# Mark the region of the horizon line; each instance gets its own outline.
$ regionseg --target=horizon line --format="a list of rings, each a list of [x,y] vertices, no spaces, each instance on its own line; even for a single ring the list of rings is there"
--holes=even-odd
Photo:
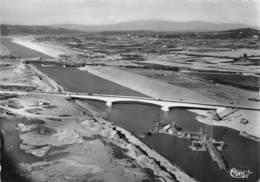
[[[0,25],[11,25],[32,26],[46,26],[63,25],[73,25],[90,26],[105,26],[114,25],[118,24],[131,22],[144,21],[158,21],[182,23],[197,22],[205,23],[216,24],[233,24],[249,26],[260,27],[260,25],[247,24],[239,22],[214,22],[210,21],[196,20],[180,21],[176,20],[160,19],[134,19],[136,20],[119,21],[114,23],[104,24],[82,24],[70,22],[64,22],[49,24],[40,24],[32,23],[28,24],[24,23],[13,23],[3,22],[5,23],[0,22]]]

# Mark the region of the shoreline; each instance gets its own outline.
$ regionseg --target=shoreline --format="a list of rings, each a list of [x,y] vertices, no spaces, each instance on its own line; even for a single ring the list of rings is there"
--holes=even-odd
[[[45,83],[56,92],[63,92],[65,91],[63,87],[53,80],[47,75],[43,73],[39,70],[36,68],[37,67],[31,64],[28,64],[28,65],[33,72],[37,75],[39,79]],[[38,84],[40,84],[39,82]]]
[[[77,52],[68,49],[64,47],[61,47],[49,44],[34,42],[33,43],[34,37],[30,36],[24,36],[22,37],[12,37],[12,42],[25,47],[29,48],[33,50],[38,51],[42,53],[52,57],[55,58],[59,58],[60,56],[61,55],[72,54]]]
[[[93,109],[91,114],[93,118],[97,120],[101,125],[106,124],[104,125],[110,126],[110,125],[114,127],[111,127],[109,127],[111,132],[114,130],[121,133],[121,134],[125,135],[126,140],[130,142],[130,144],[139,148],[146,153],[147,157],[153,160],[158,162],[162,168],[166,169],[166,173],[170,174],[175,176],[178,181],[189,182],[195,182],[196,180],[191,177],[187,174],[186,175],[185,171],[175,164],[173,164],[170,162],[160,154],[150,148],[145,144],[133,135],[128,131],[118,126],[114,126],[110,122],[103,119],[98,116],[98,112],[97,114]],[[42,72],[32,65],[31,66],[34,71],[35,71],[43,77],[44,77],[47,82],[51,81],[51,85],[56,85],[60,90],[61,88],[64,92],[64,88],[57,83],[46,75],[46,74]],[[138,162],[138,157],[134,155],[134,151],[133,151],[129,153],[129,157],[134,158],[137,163],[140,163],[140,161]],[[77,101],[77,103],[72,103],[78,106],[82,107],[81,101]],[[155,172],[156,168],[153,168],[154,173],[158,175],[161,173],[159,172]],[[117,145],[121,148],[124,149],[124,145]],[[87,111],[91,110],[90,108],[84,109],[89,110]],[[92,114],[96,113],[93,116]],[[112,128],[115,127],[117,129]],[[168,180],[166,181],[170,181],[172,180]],[[50,84],[49,82],[48,85]]]
[[[157,161],[154,163],[159,163],[162,168],[165,168],[166,173],[168,173],[175,176],[177,180],[177,181],[184,182],[195,182],[196,180],[192,178],[192,177],[185,173],[185,171],[175,164],[173,164],[160,154],[149,147],[133,135],[127,130],[121,127],[117,126],[110,122],[102,118],[100,118],[99,113],[98,113],[90,108],[87,108],[88,111],[91,111],[91,114],[94,120],[96,120],[101,124],[107,128],[109,128],[113,131],[115,131],[121,135],[125,135],[124,136],[126,140],[125,142],[128,142],[135,147],[139,148],[140,150],[144,152],[147,157],[154,161]],[[130,153],[129,151],[129,156],[135,159],[137,163],[140,160],[133,149]],[[129,150],[131,147],[125,145],[121,145],[120,148],[127,149]],[[84,105],[79,101],[77,101],[77,105],[86,109]],[[114,137],[115,136],[110,136],[113,141]],[[161,172],[157,171],[157,175]]]
[[[116,126],[110,125],[109,131],[116,131],[120,133],[121,135],[122,133],[126,136],[131,138],[127,140],[129,141],[132,140],[131,142],[132,144],[136,142],[137,142],[137,145],[141,145],[142,144],[142,142],[126,130],[122,128]],[[177,175],[174,175],[177,177],[182,179],[179,180],[184,181],[188,181],[190,179],[192,181],[196,181],[193,179],[180,169],[177,167],[179,166],[175,166],[166,159],[166,163],[162,162],[161,163],[166,166],[168,161],[172,167],[173,166],[175,167],[171,169],[173,170],[173,174],[176,173],[176,167],[178,171],[179,169],[180,171],[180,175],[186,174],[184,175],[188,176],[188,179],[181,177]],[[148,154],[151,152],[152,152],[152,154],[151,154],[147,156],[151,158],[151,156],[156,157],[157,157],[162,161],[160,154],[154,151],[152,149],[146,146],[142,146],[144,145],[141,146],[146,149],[146,147],[147,147],[147,150],[150,151]],[[98,122],[102,122],[99,119],[103,120],[102,119],[103,118],[98,118],[96,119],[100,121]],[[87,124],[88,121],[82,121],[86,124]],[[126,146],[121,147],[123,146],[120,147],[121,149]],[[110,121],[109,123],[107,123],[109,126]],[[51,81],[55,82],[54,80]],[[106,123],[107,121],[104,120]],[[110,137],[114,138],[113,136]],[[154,153],[154,155],[153,155],[153,151]],[[43,72],[42,74],[44,74]],[[139,143],[140,141],[141,143]]]
[[[87,71],[90,73],[105,79],[134,90],[154,98],[158,98],[167,99],[172,100],[170,99],[175,99],[175,95],[179,98],[180,98],[182,94],[183,100],[187,99],[187,97],[191,97],[192,100],[195,95],[200,97],[195,99],[199,102],[202,100],[207,102],[215,102],[208,98],[190,90],[163,82],[132,73],[117,69],[109,67],[100,67],[86,66],[78,69],[82,71]],[[260,138],[260,128],[258,127],[257,120],[260,116],[260,112],[256,111],[248,111],[241,109],[235,113],[224,120],[219,122],[215,121],[211,121],[207,118],[208,119],[199,119],[197,116],[196,119],[197,121],[202,123],[220,127],[225,127],[233,129],[239,132],[245,132],[256,137]],[[199,115],[207,115],[207,112],[205,110],[193,109],[186,109]],[[250,121],[250,124],[246,126],[240,124],[240,119],[245,118]],[[218,114],[223,115],[230,110],[226,109]],[[176,90],[176,92],[174,96],[173,94]],[[172,88],[171,92],[168,91]]]
[[[102,67],[88,66],[77,68],[82,71],[87,71],[92,74],[120,85],[139,92],[151,97],[159,99],[168,100],[183,100],[183,101],[187,100],[196,102],[200,102],[202,100],[209,103],[215,103],[216,101],[206,97],[198,93],[188,89],[179,86],[173,85],[153,79],[132,73],[111,67]]]
[[[87,66],[82,68],[78,68],[81,70],[86,70],[95,75],[118,84],[137,91],[146,95],[156,98],[162,97],[168,99],[175,98],[179,99],[181,94],[184,100],[186,99],[191,100],[195,98],[199,103],[202,99],[209,102],[216,102],[216,101],[208,98],[191,90],[181,87],[164,83],[158,80],[153,81],[150,83],[159,86],[159,88],[155,87],[147,88],[143,85],[150,87],[150,86],[148,81],[153,79],[143,80],[141,75],[136,75],[138,76],[135,80],[131,76],[136,74],[129,74],[128,72],[117,69],[111,69],[111,67],[98,67],[94,68],[93,66]],[[213,126],[222,126],[230,128],[236,130],[240,132],[245,132],[256,137],[260,138],[260,129],[257,124],[257,118],[260,118],[260,113],[258,111],[249,114],[244,110],[240,110],[234,114],[232,118],[236,121],[229,122],[215,123],[214,122]],[[243,127],[239,121],[244,117],[250,121],[250,127]],[[206,115],[206,111],[201,110],[188,109],[197,114],[202,115]],[[197,120],[200,122],[208,124],[212,124],[213,123],[206,120]],[[169,95],[169,86],[173,88],[171,93]],[[119,78],[117,73],[122,74]],[[29,45],[22,45],[26,47]],[[138,83],[135,81],[139,79]],[[41,52],[43,50],[37,50]],[[45,45],[48,47],[49,45]],[[121,77],[125,77],[122,79]],[[135,85],[139,84],[139,86]],[[175,93],[175,95],[172,94]]]

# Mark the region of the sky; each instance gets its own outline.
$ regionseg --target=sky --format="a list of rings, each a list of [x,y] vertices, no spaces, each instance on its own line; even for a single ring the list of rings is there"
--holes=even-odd
[[[157,19],[177,21],[197,21],[235,23],[239,23],[257,26],[260,26],[260,0],[0,0],[0,23],[11,24],[40,25],[65,24],[86,24],[90,25],[97,24],[111,24],[121,22],[136,20],[153,19]]]

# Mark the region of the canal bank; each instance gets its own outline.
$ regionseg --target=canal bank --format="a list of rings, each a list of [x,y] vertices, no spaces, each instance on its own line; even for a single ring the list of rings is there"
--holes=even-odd
[[[220,171],[217,166],[211,159],[208,153],[193,152],[188,149],[189,142],[185,140],[175,138],[175,137],[158,134],[149,138],[141,139],[145,143],[151,148],[167,158],[170,161],[182,167],[187,173],[201,181],[209,182],[236,181],[230,177],[228,172]],[[170,121],[174,120],[179,123],[186,129],[193,131],[205,126],[194,119],[195,115],[180,109],[176,109],[167,113],[161,113],[160,108],[153,106],[138,104],[117,104],[111,108],[107,108],[104,103],[87,101],[97,108],[106,112],[109,120],[130,131],[137,136],[151,128],[153,120],[160,115],[163,120]],[[228,146],[222,152],[230,167],[235,167],[239,169],[250,169],[253,173],[246,181],[256,181],[259,176],[259,164],[256,159],[259,153],[259,145],[256,143],[244,138],[240,137],[236,131],[219,127],[214,127],[214,135],[218,138],[222,138]],[[92,79],[86,75],[86,72],[82,73],[78,70],[68,70],[72,68],[63,68],[59,67],[52,70],[44,70],[40,68],[39,69],[64,86],[66,90],[70,90],[70,88],[78,89],[78,92],[93,92],[97,93],[97,90],[92,90],[92,88],[97,88],[98,86],[100,92],[104,93],[108,88],[102,88],[103,84],[98,84],[100,83],[95,77]],[[123,90],[119,89],[116,90],[117,93],[124,93],[121,95],[132,95],[130,94],[126,94],[124,88]],[[109,92],[114,93],[113,86]],[[71,72],[70,76],[66,75],[67,72]],[[97,84],[94,87],[93,84]],[[61,74],[61,69],[63,69]]]
[[[112,181],[162,181],[175,181],[176,178],[180,181],[194,181],[194,180],[144,144],[127,131],[97,116],[93,117],[87,110],[76,109],[78,105],[72,102],[65,100],[65,96],[52,95],[47,93],[44,95],[31,92],[25,92],[9,100],[1,99],[1,110],[0,127],[4,134],[5,142],[5,153],[2,167],[3,171],[3,179],[6,181],[25,181],[31,179],[30,181],[51,181],[73,179],[73,181],[84,181],[96,178],[100,179],[108,177]],[[27,117],[38,118],[29,121]],[[41,161],[33,161],[32,156],[37,159]],[[13,122],[10,118],[14,118]]]
[[[107,175],[111,170],[115,172],[108,177],[111,178],[117,178],[115,169],[120,168],[123,172],[117,177],[125,178],[129,181],[143,181],[141,180],[135,180],[142,173],[136,174],[134,178],[130,177],[126,178],[127,175],[131,175],[141,168],[152,177],[143,180],[154,181],[159,181],[158,177],[163,181],[195,181],[191,177],[185,174],[186,173],[174,166],[154,150],[152,150],[126,130],[120,127],[114,125],[110,122],[101,122],[102,117],[90,121],[86,119],[81,124],[87,128],[81,127],[81,131],[88,135],[94,131],[91,130],[97,130],[97,135],[103,136],[106,139],[111,139],[111,142],[118,146],[120,151],[123,150],[124,154],[130,157],[130,159],[118,156],[121,159],[127,161],[124,163],[133,163],[132,166],[129,164],[125,164],[127,167],[120,167],[122,163],[102,172],[101,175]],[[61,120],[58,113],[54,111],[50,111],[49,115],[45,115],[41,116],[41,109],[38,108],[37,111],[30,110],[30,112],[36,112],[36,114],[27,114],[27,111],[21,112],[19,110],[3,107],[13,116],[33,116],[41,118],[47,116],[47,123],[48,127],[53,127],[57,129],[57,125],[62,125],[63,129],[58,128],[57,133],[48,137],[41,133],[39,135],[34,130],[25,132],[21,129],[19,135],[15,128],[16,125],[23,125],[21,120],[17,119],[16,124],[12,128],[16,134],[17,137],[7,137],[10,139],[14,139],[17,144],[14,148],[22,154],[26,153],[39,154],[42,156],[46,154],[45,147],[50,148],[55,147],[64,145],[64,142],[69,144],[73,143],[75,131],[79,132],[78,128],[74,129],[70,127],[64,130],[64,125],[78,121],[70,120]],[[79,171],[73,168],[70,174],[63,174],[63,170],[67,170],[66,161],[62,160],[65,164],[64,168],[60,168],[62,165],[53,165],[52,161],[49,161],[50,158],[57,160],[53,162],[61,162],[58,157],[48,157],[59,152],[56,150],[64,150],[64,148],[59,148],[54,151],[47,151],[47,156],[43,158],[40,162],[35,163],[28,158],[29,154],[18,158],[20,159],[27,158],[26,162],[18,165],[24,170],[27,171],[25,175],[36,180],[40,177],[48,179],[46,176],[51,175],[49,179],[54,179],[58,177],[61,179],[65,176],[69,175],[74,177]],[[95,154],[102,154],[101,159],[97,159],[97,155],[92,154],[88,156],[81,155],[82,150],[86,150],[86,153],[96,147],[95,145],[87,148],[81,147],[75,150],[73,144],[65,147],[70,149],[77,153],[76,157],[83,157],[82,161],[86,161],[90,158],[95,161],[106,160],[100,163],[106,168],[107,166],[107,162],[115,164],[114,160],[102,149],[98,150]],[[63,90],[61,86],[52,81],[47,75],[43,74],[33,67],[29,65],[27,68],[31,68],[36,74],[45,84],[50,89],[57,90]],[[67,114],[61,114],[61,116],[68,117],[71,111],[66,111],[66,107],[71,104],[62,103],[65,105],[60,107],[53,106],[47,107],[50,109],[57,109]],[[55,98],[51,99],[51,95],[46,95],[41,99],[45,99],[43,103],[39,101],[40,105],[45,106],[47,98],[51,100],[50,102],[56,102]],[[27,92],[25,95],[28,95],[28,99],[39,99],[40,95]],[[8,172],[9,168],[6,168],[6,162],[3,167],[5,172],[5,179],[9,179],[13,176]],[[79,140],[77,141],[89,140],[93,144],[92,137],[78,138],[82,135],[75,135]],[[74,165],[78,168],[82,166],[82,162],[78,167],[78,161],[72,161]],[[5,130],[9,129],[5,125],[1,125],[1,129]],[[55,141],[58,135],[63,135],[59,138],[63,141]],[[37,89],[44,87],[38,84],[41,82],[33,83],[38,85]],[[17,99],[21,99],[22,104],[24,102],[24,98],[19,96]],[[87,164],[88,168],[92,167],[90,162],[83,165],[84,166]],[[27,121],[28,120],[24,121],[29,128],[35,125],[29,126]],[[36,166],[43,170],[38,171],[35,167]],[[14,154],[12,154],[8,159],[12,159]],[[50,171],[52,167],[59,168]],[[20,169],[14,169],[14,172],[18,172]],[[113,153],[116,157],[118,152]],[[13,181],[19,181],[19,178],[18,178]],[[88,181],[88,176],[84,179]],[[116,88],[113,85],[111,89]],[[84,112],[78,114],[81,116]],[[140,93],[136,93],[136,95],[140,95]],[[125,172],[123,171],[129,170],[129,172]],[[134,93],[134,91],[127,91],[130,92]],[[69,132],[67,136],[66,131]],[[43,149],[40,148],[44,145]],[[21,137],[22,141],[19,140]]]
[[[167,113],[161,112],[159,107],[149,105],[137,104],[128,104],[126,103],[116,104],[111,108],[107,107],[104,103],[96,101],[84,101],[97,108],[103,112],[107,113],[107,119],[119,126],[125,128],[136,136],[139,136],[151,128],[153,124],[153,120],[158,116],[163,120],[168,122],[173,121],[187,130],[194,131],[205,128],[205,125],[196,121],[196,115],[182,109],[175,109]],[[194,152],[189,149],[190,142],[186,140],[161,134],[157,134],[147,138],[138,138],[150,147],[165,157],[170,161],[181,167],[186,172],[200,181],[237,181],[231,178],[228,171],[220,171],[216,163],[211,158],[209,152]],[[214,137],[222,140],[225,142],[226,146],[223,151],[223,156],[229,167],[235,167],[245,169],[249,169],[255,172],[247,181],[257,180],[258,172],[259,165],[255,158],[258,154],[259,149],[259,145],[255,142],[249,140],[240,136],[236,131],[222,127],[214,127]],[[115,94],[128,95],[132,94],[127,88],[118,86],[117,89],[113,90],[114,86],[108,87],[100,82],[100,78],[85,71],[80,71],[75,68],[63,68],[59,66],[45,67],[37,66],[37,68],[48,75],[60,84],[64,86],[66,91],[96,93],[107,94]],[[242,157],[246,155],[248,156],[247,161]]]

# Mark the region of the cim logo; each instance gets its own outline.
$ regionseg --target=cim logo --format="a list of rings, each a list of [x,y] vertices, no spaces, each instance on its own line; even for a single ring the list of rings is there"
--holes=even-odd
[[[230,171],[230,175],[234,178],[248,178],[250,174],[251,174],[253,173],[249,170],[245,171],[241,170],[238,170],[234,168],[233,167]]]

